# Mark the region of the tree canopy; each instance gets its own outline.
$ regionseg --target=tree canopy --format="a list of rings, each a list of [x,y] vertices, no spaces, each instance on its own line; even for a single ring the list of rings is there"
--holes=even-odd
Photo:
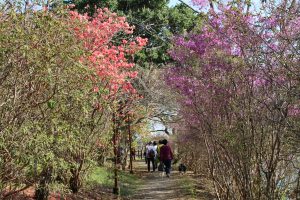
[[[171,61],[167,51],[171,46],[172,37],[177,34],[181,34],[192,29],[196,25],[196,21],[199,20],[199,16],[190,8],[183,4],[179,4],[172,8],[168,6],[169,1],[165,0],[155,0],[151,1],[145,0],[131,0],[127,1],[119,0],[77,0],[73,1],[68,1],[68,3],[75,3],[75,9],[77,9],[81,12],[86,12],[92,15],[95,11],[95,7],[107,7],[116,12],[127,17],[128,22],[135,27],[134,35],[137,35],[143,37],[148,38],[148,45],[135,57],[135,61],[140,65],[148,65],[145,63],[154,63],[160,66],[166,64]]]

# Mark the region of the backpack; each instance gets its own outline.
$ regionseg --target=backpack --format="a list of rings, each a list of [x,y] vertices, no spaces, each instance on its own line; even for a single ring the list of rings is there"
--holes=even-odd
[[[152,149],[150,149],[149,154],[148,152],[149,158],[154,158],[155,156],[155,151]]]

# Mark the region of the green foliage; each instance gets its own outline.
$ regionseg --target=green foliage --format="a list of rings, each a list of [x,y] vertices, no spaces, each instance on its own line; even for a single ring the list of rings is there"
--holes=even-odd
[[[195,13],[189,8],[183,5],[180,5],[173,8],[168,7],[168,1],[163,0],[155,1],[147,1],[147,3],[139,3],[136,1],[131,1],[125,5],[117,7],[127,16],[129,22],[136,26],[135,34],[148,38],[148,44],[146,48],[140,53],[141,57],[137,57],[137,62],[141,65],[145,65],[141,63],[154,63],[157,65],[161,65],[170,62],[170,58],[168,54],[168,50],[171,46],[171,39],[174,34],[184,33],[185,30],[189,30],[193,28],[194,24],[193,23],[197,17]],[[177,20],[182,19],[179,21]]]
[[[96,12],[96,8],[110,8],[110,10],[114,10],[117,8],[118,4],[118,0],[64,0],[64,3],[69,4],[74,4],[76,5],[76,9],[82,13],[88,13],[91,17]]]
[[[71,176],[70,169],[76,169],[80,177],[85,175],[81,174],[97,156],[97,143],[109,137],[101,137],[110,132],[109,128],[104,129],[104,125],[108,123],[108,115],[107,103],[102,99],[102,88],[98,94],[91,91],[94,86],[103,87],[96,82],[96,78],[93,82],[90,77],[94,75],[93,71],[82,65],[79,61],[81,57],[87,54],[83,49],[81,42],[76,39],[70,29],[77,24],[69,24],[68,16],[66,11],[58,6],[50,12],[29,10],[23,13],[18,11],[13,7],[4,13],[0,10],[0,94],[0,181],[0,197],[5,188],[18,189],[26,185],[41,184],[47,175],[47,187],[64,189],[61,185],[67,187]],[[103,112],[95,112],[93,103],[97,100],[102,105]]]
[[[169,28],[173,34],[180,34],[191,31],[192,30],[196,27],[194,26],[199,26],[201,18],[201,15],[196,15],[196,13],[190,8],[183,4],[178,4],[173,8],[169,9],[171,10],[169,18]]]
[[[113,180],[109,177],[113,175],[112,174],[107,168],[103,167],[95,167],[88,176],[87,179],[87,184],[91,186],[89,187],[92,187],[97,184],[100,185],[109,187],[113,186]]]

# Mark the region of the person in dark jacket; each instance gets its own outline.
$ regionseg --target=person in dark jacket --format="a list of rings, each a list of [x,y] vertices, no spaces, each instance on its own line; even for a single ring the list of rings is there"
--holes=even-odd
[[[171,162],[173,158],[173,154],[171,148],[168,144],[168,141],[165,139],[162,141],[163,145],[160,149],[160,161],[164,163],[166,175],[168,177],[170,177],[171,163]]]

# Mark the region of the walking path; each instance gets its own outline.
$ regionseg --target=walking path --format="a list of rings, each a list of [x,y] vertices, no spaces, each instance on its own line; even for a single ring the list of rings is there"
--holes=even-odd
[[[188,173],[183,175],[181,175],[175,170],[171,172],[171,176],[172,177],[168,178],[164,175],[162,178],[161,172],[148,172],[146,166],[145,162],[143,160],[139,160],[134,162],[134,166],[135,172],[141,179],[141,184],[136,186],[136,190],[135,194],[130,197],[130,199],[137,200],[143,199],[160,200],[191,200],[195,199],[204,200],[213,200],[214,198],[210,193],[206,191],[204,186],[200,183],[197,183],[195,179],[193,179],[192,174]]]

